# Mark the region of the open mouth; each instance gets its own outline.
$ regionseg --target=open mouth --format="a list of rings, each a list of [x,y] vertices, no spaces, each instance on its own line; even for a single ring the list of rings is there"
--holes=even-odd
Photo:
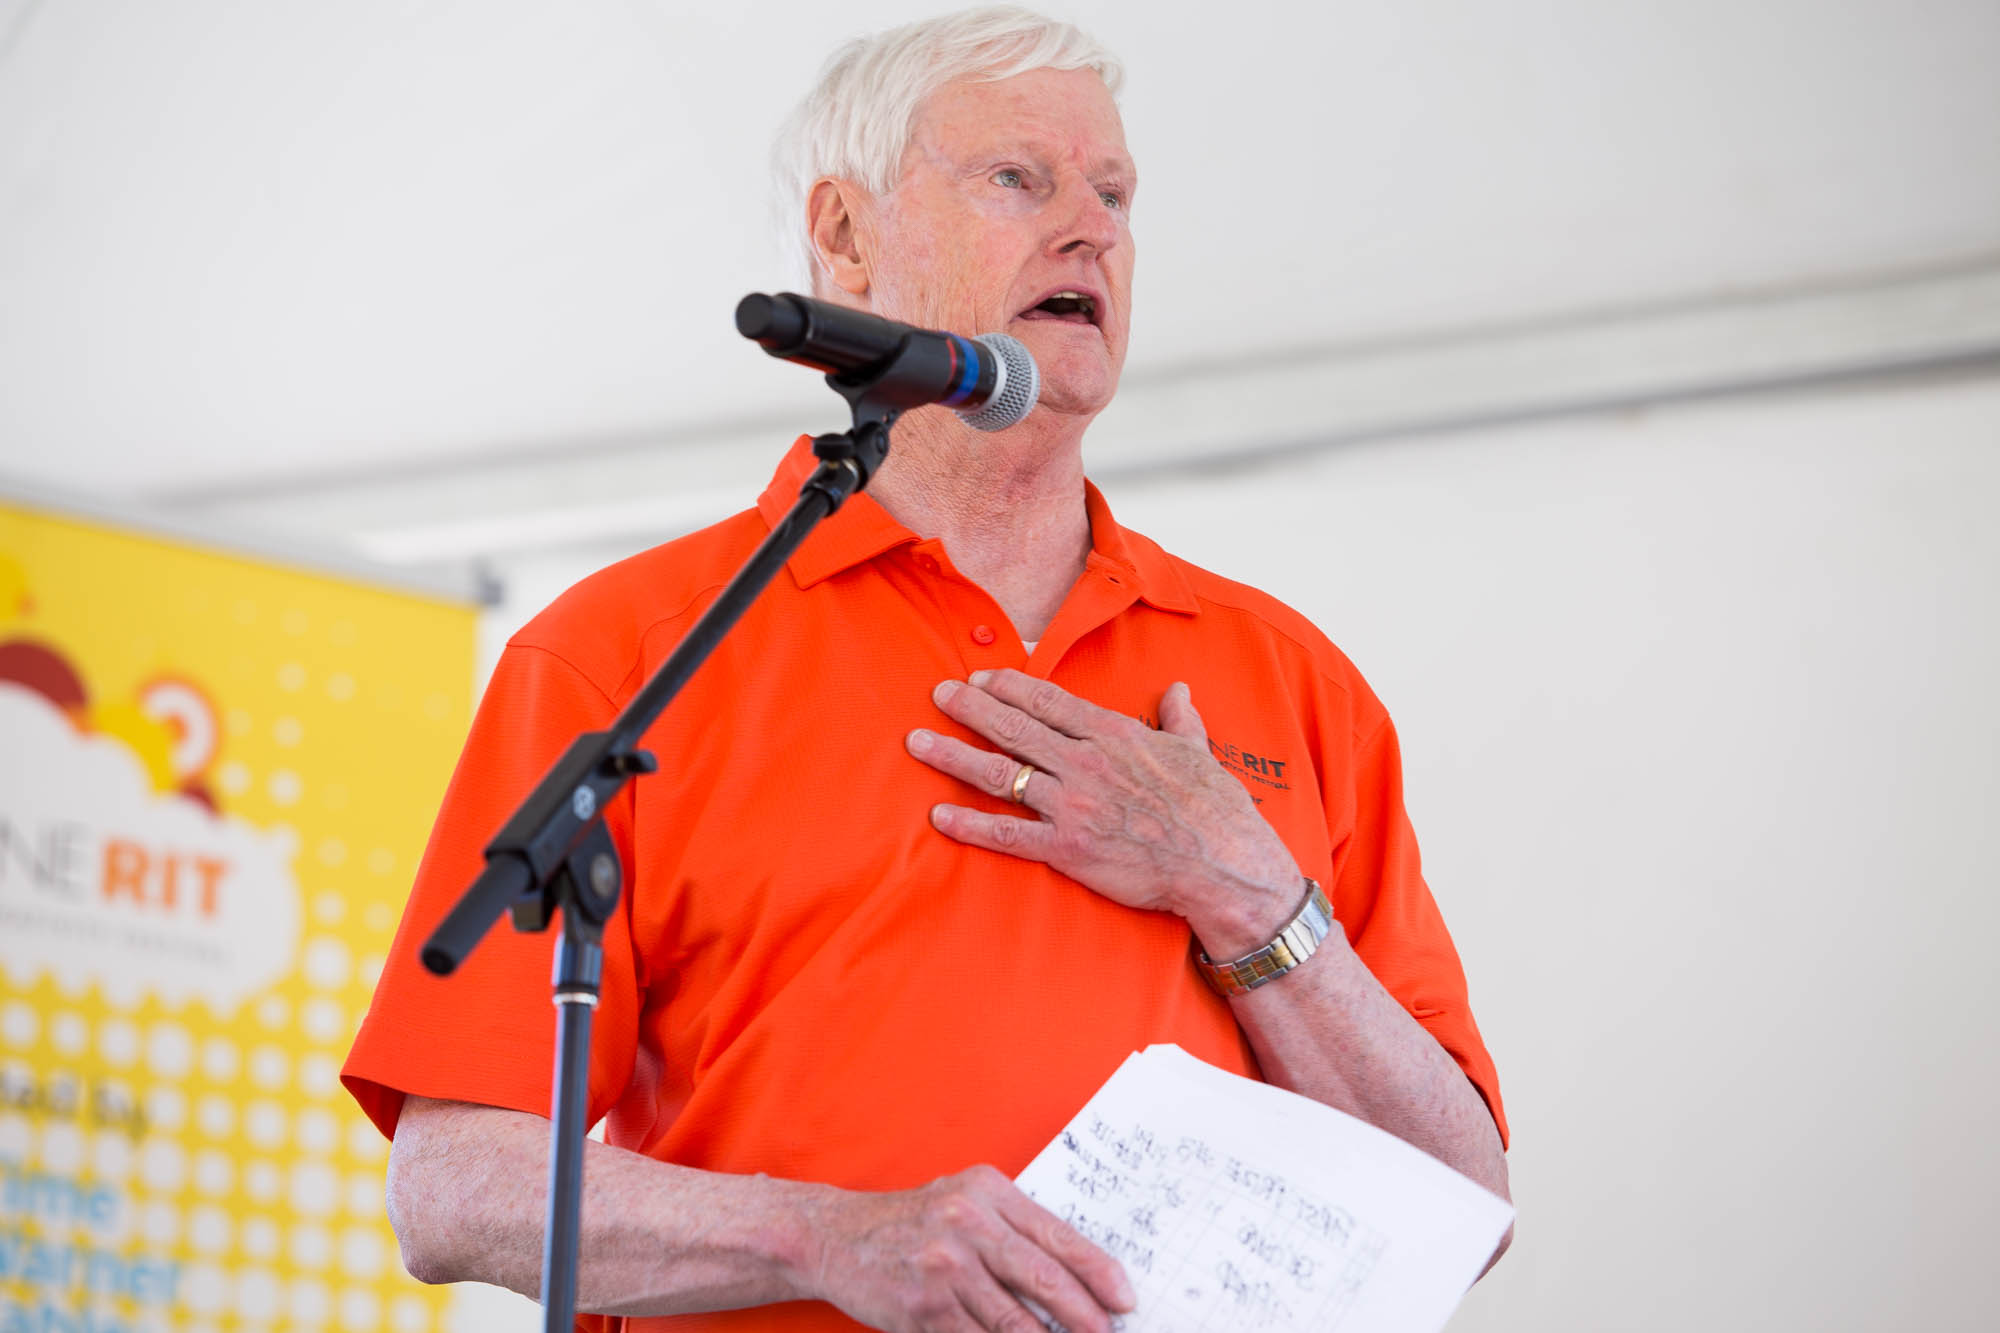
[[[1028,320],[1053,320],[1074,324],[1096,326],[1099,314],[1097,298],[1089,293],[1066,289],[1052,294],[1034,306],[1022,312],[1020,318]]]

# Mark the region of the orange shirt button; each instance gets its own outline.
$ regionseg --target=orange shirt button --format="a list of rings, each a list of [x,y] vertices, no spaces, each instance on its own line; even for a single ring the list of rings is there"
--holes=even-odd
[[[989,626],[982,624],[974,627],[971,631],[971,637],[975,643],[984,646],[993,644],[997,637],[994,630]]]

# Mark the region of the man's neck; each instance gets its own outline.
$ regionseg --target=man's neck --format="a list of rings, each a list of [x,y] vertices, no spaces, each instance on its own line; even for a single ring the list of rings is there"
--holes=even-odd
[[[982,435],[939,413],[913,413],[894,427],[892,453],[870,485],[869,494],[903,525],[922,537],[940,539],[957,570],[993,596],[1024,640],[1039,640],[1083,568],[1091,545],[1080,453],[1083,422],[1033,420],[1003,433]]]

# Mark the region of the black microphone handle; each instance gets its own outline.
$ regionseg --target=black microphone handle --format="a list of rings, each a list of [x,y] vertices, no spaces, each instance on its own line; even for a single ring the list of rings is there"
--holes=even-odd
[[[1002,380],[1001,357],[995,349],[953,333],[926,330],[829,302],[786,293],[771,295],[752,293],[740,301],[735,314],[738,332],[759,344],[771,356],[810,366],[852,384],[886,374],[893,380],[884,399],[904,408],[936,402],[970,412],[983,408]]]
[[[788,293],[773,295],[754,293],[743,298],[735,311],[738,333],[760,344],[769,354],[807,364],[828,373],[843,374],[873,369],[895,354],[907,336],[924,332],[912,326],[828,302],[808,299]]]

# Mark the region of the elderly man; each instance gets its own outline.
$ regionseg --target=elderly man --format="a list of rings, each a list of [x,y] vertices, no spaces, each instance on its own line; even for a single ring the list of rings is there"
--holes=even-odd
[[[1017,336],[1042,369],[1041,402],[1020,426],[977,437],[942,408],[908,413],[873,487],[820,528],[646,741],[664,762],[607,815],[633,884],[610,928],[589,1100],[608,1132],[587,1156],[578,1308],[611,1315],[603,1327],[1027,1328],[1030,1297],[1074,1330],[1102,1330],[1131,1297],[1119,1265],[1022,1195],[1009,1181],[1131,1050],[1162,1040],[1373,1121],[1503,1194],[1507,1184],[1497,1082],[1468,1010],[1460,964],[1419,872],[1389,719],[1352,666],[1297,613],[1123,531],[1083,473],[1082,435],[1115,392],[1130,330],[1135,175],[1114,101],[1118,67],[1075,29],[1006,9],[917,24],[853,46],[834,61],[792,131],[816,295],[921,326]],[[393,1143],[388,1199],[410,1271],[428,1281],[482,1280],[534,1292],[540,1256],[550,1059],[546,939],[497,932],[448,983],[414,967],[415,945],[474,873],[483,841],[575,732],[603,726],[678,640],[793,497],[811,462],[800,442],[756,509],[588,578],[519,633],[498,666],[434,834],[390,965],[344,1078]],[[1324,939],[1304,962],[1260,978],[1259,953],[1284,928]]]

